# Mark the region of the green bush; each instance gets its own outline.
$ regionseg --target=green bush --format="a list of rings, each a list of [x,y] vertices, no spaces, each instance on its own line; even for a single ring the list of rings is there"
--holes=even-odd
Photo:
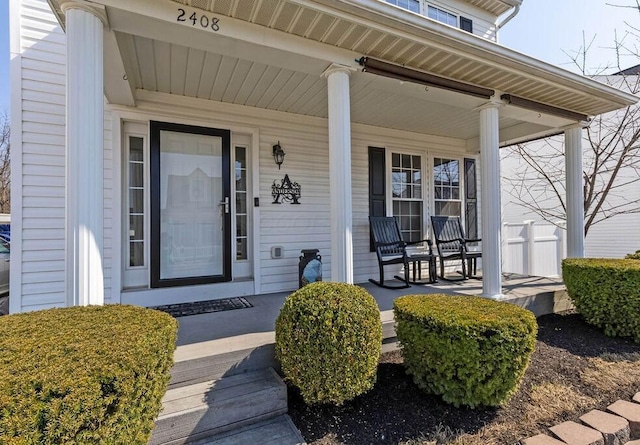
[[[640,262],[632,259],[581,259],[574,258],[564,260],[562,264],[564,281],[570,298],[586,322],[603,329],[605,334],[610,336],[633,337],[636,342],[640,342]]]
[[[429,393],[441,395],[443,400],[456,406],[465,405],[473,408],[479,406],[497,406],[506,401],[516,390],[524,374],[535,346],[537,323],[532,312],[511,304],[478,297],[432,294],[405,296],[394,300],[394,312],[397,325],[397,336],[402,346],[404,365],[416,384]]]
[[[625,259],[629,259],[640,260],[640,250],[635,251],[637,252],[631,254],[627,254],[625,257]]]
[[[0,317],[0,444],[146,444],[161,408],[161,401],[169,381],[177,330],[177,322],[167,314],[133,306],[108,305],[103,306],[63,308]]]
[[[333,403],[339,405],[371,389],[375,383],[377,368],[381,350],[382,328],[379,310],[374,298],[361,287],[340,283],[315,282],[289,295],[276,321],[276,356],[280,362],[286,379],[299,388],[306,403]]]

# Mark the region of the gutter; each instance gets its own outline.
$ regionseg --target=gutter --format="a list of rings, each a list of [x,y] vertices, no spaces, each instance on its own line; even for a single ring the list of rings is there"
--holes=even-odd
[[[498,31],[510,21],[519,13],[522,0],[521,0],[514,2],[513,7],[514,8],[509,16],[508,16],[503,20],[499,23],[496,23],[496,39],[498,34]]]

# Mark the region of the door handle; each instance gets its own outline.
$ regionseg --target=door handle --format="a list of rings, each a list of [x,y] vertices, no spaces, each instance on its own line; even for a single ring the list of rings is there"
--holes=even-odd
[[[229,213],[229,197],[225,197],[223,201],[220,201],[219,205],[222,206],[224,206],[224,213],[227,214]]]

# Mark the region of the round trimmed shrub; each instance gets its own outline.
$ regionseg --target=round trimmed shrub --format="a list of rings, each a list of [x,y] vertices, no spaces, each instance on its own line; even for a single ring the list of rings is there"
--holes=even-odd
[[[579,312],[588,323],[603,329],[605,334],[610,336],[633,337],[635,341],[640,343],[640,261],[633,259],[614,259],[572,258],[564,260],[562,264],[563,278],[569,296]]]
[[[382,328],[379,309],[373,297],[361,287],[342,283],[317,282],[308,285],[290,295],[286,300],[276,322],[276,356],[280,363],[286,380],[298,387],[305,402],[309,404],[320,403],[331,403],[339,405],[371,389],[375,382],[382,341]]]
[[[397,336],[402,346],[404,365],[416,384],[427,392],[442,396],[443,400],[456,406],[465,405],[473,408],[479,406],[498,406],[507,400],[516,390],[524,374],[535,346],[537,323],[532,312],[509,303],[495,301],[479,297],[430,294],[405,296],[394,300],[394,312],[397,325]]]
[[[166,313],[132,306],[118,305],[61,308],[0,317],[0,444],[119,444],[146,445],[149,441],[155,420],[162,408],[161,400],[169,383],[178,326],[177,321]]]

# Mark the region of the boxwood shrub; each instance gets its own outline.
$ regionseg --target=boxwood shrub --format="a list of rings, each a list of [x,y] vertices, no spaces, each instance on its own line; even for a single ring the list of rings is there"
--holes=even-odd
[[[573,258],[564,260],[562,264],[564,281],[570,298],[586,322],[604,330],[605,334],[610,336],[633,337],[636,342],[640,342],[640,261],[633,259],[616,259]]]
[[[535,346],[537,324],[534,313],[511,304],[478,297],[431,294],[406,296],[394,300],[394,312],[397,325],[397,336],[401,344],[404,365],[416,384],[427,392],[442,396],[443,400],[456,406],[465,405],[470,407],[485,406],[498,406],[507,400],[516,390],[524,374]]]
[[[285,378],[299,389],[306,404],[330,403],[339,405],[371,389],[375,383],[378,363],[381,350],[382,328],[379,310],[374,298],[361,287],[341,283],[317,282],[308,285],[290,295],[287,299],[276,321],[276,356],[280,362]]]
[[[177,330],[177,322],[165,313],[132,306],[108,305],[102,306],[64,308],[0,317],[0,443],[13,444],[146,444],[161,408],[161,401],[169,381]]]

